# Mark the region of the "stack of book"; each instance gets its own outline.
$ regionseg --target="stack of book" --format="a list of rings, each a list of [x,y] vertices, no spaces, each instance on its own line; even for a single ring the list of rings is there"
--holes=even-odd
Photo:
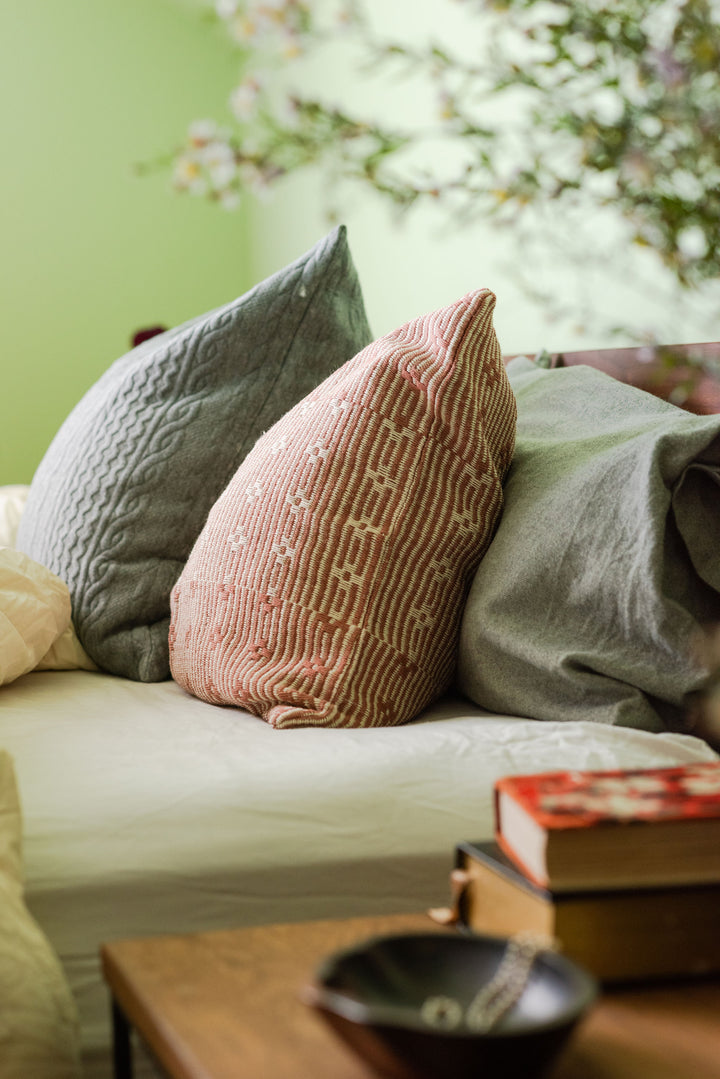
[[[563,951],[606,982],[705,974],[720,971],[720,761],[671,768],[601,772],[558,772],[501,778],[495,785],[496,842],[462,843],[457,848],[453,878],[456,903],[455,920],[476,931],[506,936],[532,929],[556,937]]]

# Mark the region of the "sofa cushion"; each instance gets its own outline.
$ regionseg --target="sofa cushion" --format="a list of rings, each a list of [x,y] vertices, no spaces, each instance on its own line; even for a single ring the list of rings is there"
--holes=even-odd
[[[257,442],[212,510],[173,594],[173,618],[170,635],[172,673],[186,690],[208,701],[238,705],[266,719],[273,727],[393,725],[409,720],[447,687],[453,671],[460,614],[469,581],[492,535],[502,506],[502,480],[513,450],[515,407],[492,324],[495,296],[483,289],[444,309],[416,320],[368,346],[294,408]]]
[[[0,1017],[0,1075],[5,1079],[79,1079],[79,1033],[76,1007],[58,959],[44,934],[27,909],[23,895],[21,847],[21,815],[12,759],[7,752],[0,750],[0,999],[2,1006]]]
[[[702,673],[690,655],[692,637],[704,622],[720,620],[720,416],[698,417],[585,366],[545,371],[520,358],[507,367],[518,405],[517,451],[506,482],[503,521],[475,576],[460,632],[458,687],[478,704],[496,712],[549,720],[592,720],[654,730],[683,727],[684,695],[698,686]]]
[[[77,634],[93,661],[110,672],[149,682],[169,677],[168,655],[169,595],[211,506],[261,432],[371,339],[357,277],[347,244],[345,230],[340,226],[297,261],[231,303],[151,339],[118,360],[88,392],[62,426],[36,472],[18,533],[17,546],[53,571],[69,585]]]

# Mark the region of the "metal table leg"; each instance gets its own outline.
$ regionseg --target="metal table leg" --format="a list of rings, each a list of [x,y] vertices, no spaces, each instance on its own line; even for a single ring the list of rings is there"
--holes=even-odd
[[[114,1079],[133,1079],[133,1067],[130,1031],[130,1026],[124,1014],[113,998],[112,1005],[113,1060],[113,1071]]]

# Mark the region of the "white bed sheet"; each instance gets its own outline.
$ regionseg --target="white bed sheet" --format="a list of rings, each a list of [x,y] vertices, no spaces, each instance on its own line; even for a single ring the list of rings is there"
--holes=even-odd
[[[87,671],[31,673],[0,691],[0,744],[15,760],[24,814],[28,904],[61,958],[79,1005],[89,1076],[109,1076],[108,1000],[99,972],[98,948],[101,941],[129,936],[420,908],[448,901],[447,879],[456,842],[492,836],[492,780],[503,774],[560,768],[605,768],[664,765],[715,758],[708,746],[689,735],[662,735],[585,723],[546,723],[489,715],[465,701],[446,699],[403,728],[275,731],[246,712],[209,705],[184,694],[175,683],[141,684]]]

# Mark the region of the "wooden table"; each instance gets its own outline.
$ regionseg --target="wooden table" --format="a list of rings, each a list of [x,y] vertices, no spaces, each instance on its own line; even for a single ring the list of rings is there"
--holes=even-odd
[[[103,970],[113,998],[116,1079],[132,1077],[129,1027],[135,1028],[171,1079],[369,1079],[371,1072],[335,1037],[316,1013],[299,999],[299,993],[324,955],[376,934],[428,929],[444,932],[425,915],[405,915],[285,925],[122,941],[105,945],[102,950]],[[548,1079],[720,1079],[720,984],[684,983],[677,985],[618,991],[603,996],[580,1026]]]

